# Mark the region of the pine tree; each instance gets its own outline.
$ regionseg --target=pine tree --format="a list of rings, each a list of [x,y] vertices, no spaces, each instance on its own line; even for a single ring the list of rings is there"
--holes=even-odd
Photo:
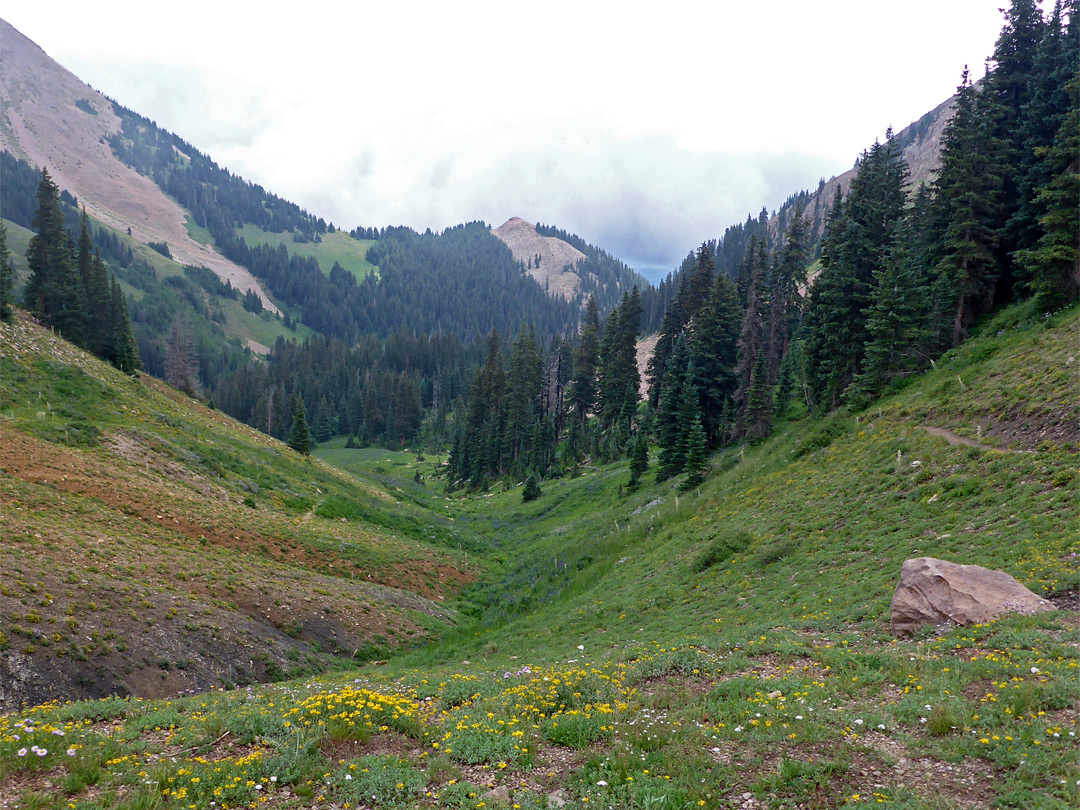
[[[778,381],[780,366],[801,315],[803,304],[803,290],[807,285],[808,232],[802,209],[798,207],[787,225],[782,253],[774,266],[770,285],[766,350],[768,377],[772,384]]]
[[[752,239],[740,271],[740,279],[746,279],[746,290],[745,307],[737,344],[738,358],[734,370],[737,386],[734,397],[739,414],[745,413],[754,367],[759,356],[763,356],[764,340],[764,276],[767,254],[764,243]]]
[[[138,347],[132,331],[127,305],[119,284],[112,278],[110,301],[110,318],[111,330],[110,343],[112,355],[111,362],[123,372],[133,375],[142,368]]]
[[[679,458],[678,447],[681,429],[680,420],[680,406],[683,400],[683,384],[685,380],[684,372],[688,364],[688,350],[684,336],[680,335],[675,342],[673,352],[668,360],[668,367],[663,377],[663,382],[654,425],[660,452],[657,473],[657,482],[662,481],[681,472],[685,458]]]
[[[674,450],[668,458],[671,475],[677,475],[685,470],[690,449],[691,433],[694,425],[700,426],[700,410],[698,394],[694,384],[695,374],[692,364],[688,363],[683,376],[678,411],[678,434]]]
[[[737,344],[741,318],[737,290],[733,282],[724,273],[717,273],[709,299],[698,313],[693,323],[689,345],[690,358],[696,373],[695,384],[700,398],[702,422],[708,441],[715,441],[721,433],[721,416],[725,402],[736,392],[736,380],[734,370],[737,359]]]
[[[1017,206],[1006,226],[1005,242],[1017,250],[1031,249],[1042,234],[1038,222],[1042,212],[1036,199],[1038,191],[1052,181],[1053,174],[1043,157],[1052,145],[1065,117],[1075,106],[1067,90],[1070,78],[1076,73],[1080,56],[1080,2],[1070,0],[1071,12],[1067,25],[1063,0],[1056,0],[1051,14],[1042,28],[1042,35],[1036,47],[1026,88],[1026,102],[1020,110],[1020,128],[1015,140],[1021,144],[1016,169]],[[1027,281],[1021,268],[1020,278]]]
[[[994,221],[995,239],[995,261],[1005,293],[1011,289],[1009,254],[1027,245],[1021,243],[1031,225],[1014,216],[1020,212],[1025,185],[1030,196],[1032,159],[1026,154],[1025,140],[1035,137],[1031,119],[1024,113],[1031,103],[1036,81],[1036,66],[1040,44],[1044,37],[1045,24],[1037,0],[1011,0],[1008,9],[1004,9],[1005,23],[997,39],[978,106],[985,109],[983,124],[987,130],[984,147],[992,141],[1004,170],[996,171],[998,204]],[[986,291],[992,296],[996,291],[995,286]],[[1038,138],[1042,143],[1029,145],[1047,145],[1045,139]],[[989,302],[981,308],[989,309]]]
[[[99,357],[112,361],[115,353],[114,348],[112,312],[112,288],[109,275],[101,258],[95,248],[89,271],[89,278],[85,296],[86,322],[86,336],[87,348]]]
[[[533,473],[527,477],[522,493],[522,502],[528,502],[541,497],[542,493],[537,476]]]
[[[772,390],[768,383],[767,372],[767,361],[764,353],[760,353],[753,369],[744,422],[745,426],[745,434],[752,440],[761,440],[768,436],[771,431],[773,415],[773,405]]]
[[[1051,148],[1044,151],[1042,157],[1048,168],[1049,180],[1037,191],[1036,202],[1040,235],[1035,245],[1018,253],[1018,261],[1025,269],[1038,307],[1045,311],[1075,302],[1080,294],[1080,218],[1077,205],[1080,193],[1080,74],[1076,73],[1066,87],[1072,100],[1072,108],[1064,119]]]
[[[43,168],[36,195],[38,205],[32,224],[36,232],[28,247],[27,254],[30,275],[25,294],[25,304],[30,313],[43,323],[53,327],[68,339],[78,342],[82,337],[83,318],[81,282],[72,262],[72,252],[69,238],[65,229],[59,189]]]
[[[963,340],[972,321],[991,304],[1001,267],[998,260],[999,224],[1003,203],[1003,147],[995,132],[994,97],[988,93],[978,93],[971,83],[966,68],[957,92],[954,115],[945,127],[942,146],[942,166],[935,184],[937,219],[941,224],[940,257],[935,271],[949,281],[954,301],[951,341],[955,347]]]
[[[905,236],[897,239],[872,292],[866,326],[868,339],[862,371],[846,392],[846,397],[858,407],[864,405],[881,393],[889,381],[921,369],[930,357],[924,350],[928,342],[927,330],[930,322],[931,290],[923,268],[917,264],[911,250],[912,239]]]
[[[12,291],[14,283],[14,269],[10,260],[10,253],[7,243],[7,233],[5,224],[0,220],[0,321],[11,321],[13,316],[12,301]]]
[[[600,324],[598,310],[594,296],[590,295],[586,308],[578,344],[573,356],[573,374],[570,386],[570,410],[582,429],[588,415],[596,409],[598,383],[597,379],[599,360],[599,338]]]
[[[306,417],[302,398],[297,394],[294,401],[293,421],[287,445],[299,453],[306,455],[310,454],[313,445]]]
[[[539,353],[533,328],[523,325],[511,355],[508,383],[506,393],[506,429],[503,437],[502,468],[509,472],[532,451],[536,438],[535,433],[530,437],[529,433],[538,416],[543,380],[543,363]]]
[[[601,343],[599,376],[600,422],[605,431],[614,426],[623,407],[628,387],[638,392],[640,386],[640,375],[637,367],[636,346],[641,326],[642,305],[639,291],[636,285],[630,293],[624,293],[621,303],[607,318]]]
[[[822,270],[813,285],[805,316],[805,371],[808,390],[815,405],[836,408],[844,391],[861,372],[867,338],[866,323],[871,295],[889,253],[903,214],[906,199],[904,189],[909,172],[890,130],[886,144],[875,143],[861,158],[847,197],[842,201],[838,190],[828,221],[822,247]]]
[[[679,489],[686,491],[695,488],[703,482],[708,468],[708,452],[706,438],[704,429],[700,422],[695,420],[691,425],[688,434],[688,445],[686,467],[686,478]]]
[[[646,368],[650,406],[658,406],[664,371],[677,337],[685,332],[691,322],[708,301],[712,291],[715,270],[712,247],[707,243],[702,243],[695,253],[695,264],[681,279],[681,286],[665,311],[654,349]]]

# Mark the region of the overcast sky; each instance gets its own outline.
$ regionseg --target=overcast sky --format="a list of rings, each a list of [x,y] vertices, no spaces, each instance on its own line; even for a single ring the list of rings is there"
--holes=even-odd
[[[703,2],[448,2],[294,2],[278,13],[274,4],[223,2],[37,2],[0,0],[0,15],[93,87],[181,136],[231,170],[345,228],[402,224],[432,230],[479,219],[496,226],[512,216],[555,224],[605,248],[651,276],[671,269],[702,240],[721,235],[725,227],[845,169],[890,125],[899,130],[952,95],[966,63],[979,78],[1002,24],[1001,2],[974,0]]]

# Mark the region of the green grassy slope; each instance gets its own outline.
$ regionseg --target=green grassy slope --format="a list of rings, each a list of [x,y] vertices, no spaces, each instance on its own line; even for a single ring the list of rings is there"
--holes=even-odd
[[[375,242],[371,240],[356,240],[344,231],[324,234],[320,242],[294,242],[292,232],[276,233],[265,231],[249,223],[238,229],[237,233],[250,245],[267,244],[272,246],[285,245],[290,254],[316,258],[324,274],[328,275],[335,262],[355,276],[358,282],[371,272],[378,273],[378,268],[366,260],[367,249]]]
[[[150,377],[128,378],[20,317],[14,325],[0,325],[0,569],[0,664],[5,676],[4,705],[9,709],[22,701],[119,692],[150,696],[279,677],[326,667],[331,660],[377,657],[457,621],[446,601],[480,570],[459,547],[452,527],[422,532],[403,522],[403,509],[389,492],[290,451],[286,446],[192,401]]]
[[[450,499],[432,477],[439,458],[329,446],[319,452],[395,499],[406,517],[396,532],[453,532],[437,542],[486,548],[490,567],[465,593],[460,608],[481,617],[433,644],[356,672],[236,693],[205,693],[169,703],[109,701],[39,709],[0,719],[0,787],[16,786],[25,806],[142,807],[235,807],[265,800],[276,807],[491,807],[507,795],[507,806],[638,808],[737,807],[1068,808],[1080,801],[1077,695],[1080,634],[1074,609],[895,639],[888,633],[888,603],[904,558],[928,555],[1007,570],[1033,589],[1067,603],[1080,582],[1077,504],[1078,419],[1076,346],[1080,309],[1043,319],[1014,307],[926,374],[862,413],[784,422],[769,442],[714,455],[712,476],[696,492],[677,494],[678,480],[625,493],[626,463],[586,470],[579,477],[544,483],[542,498],[522,505],[520,488]],[[73,754],[18,757],[17,745],[52,743],[54,727],[80,746]]]

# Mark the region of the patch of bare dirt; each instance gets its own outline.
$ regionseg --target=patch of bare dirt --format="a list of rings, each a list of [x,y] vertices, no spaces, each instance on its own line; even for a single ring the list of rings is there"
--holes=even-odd
[[[654,353],[656,344],[659,338],[659,334],[655,334],[639,339],[636,345],[636,362],[639,374],[640,384],[639,395],[645,395],[647,392],[647,368],[649,361]]]
[[[994,771],[985,761],[968,756],[958,763],[951,763],[926,757],[911,758],[902,742],[876,732],[870,732],[859,737],[863,745],[884,755],[889,767],[870,768],[870,775],[880,779],[874,785],[886,788],[894,786],[915,792],[923,796],[944,799],[948,805],[960,808],[989,808],[994,797],[992,788],[996,781]],[[866,774],[867,766],[860,768]]]

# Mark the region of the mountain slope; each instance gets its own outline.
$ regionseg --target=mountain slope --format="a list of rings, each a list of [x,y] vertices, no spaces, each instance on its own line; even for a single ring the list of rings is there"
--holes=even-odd
[[[470,541],[446,522],[433,522],[380,487],[363,483],[323,463],[301,457],[282,444],[190,400],[149,377],[129,378],[19,316],[14,324],[0,324],[0,550],[5,577],[0,593],[0,706],[116,693],[149,696],[269,679],[325,668],[331,660],[374,657],[456,622],[454,611],[441,604],[481,570],[460,548]]]
[[[509,246],[516,261],[525,265],[527,274],[552,295],[570,301],[582,288],[582,278],[576,270],[578,264],[586,259],[585,254],[563,241],[554,237],[540,235],[532,224],[514,216],[502,225],[492,230],[493,234]]]
[[[207,267],[241,291],[256,290],[268,310],[278,311],[251,272],[191,238],[186,227],[186,212],[150,180],[119,161],[110,148],[108,139],[121,129],[121,120],[114,112],[113,103],[71,74],[9,24],[0,19],[0,99],[4,100],[0,120],[0,147],[36,166],[47,166],[59,187],[73,194],[95,219],[123,232],[130,228],[133,236],[143,243],[164,242],[181,263]]]

